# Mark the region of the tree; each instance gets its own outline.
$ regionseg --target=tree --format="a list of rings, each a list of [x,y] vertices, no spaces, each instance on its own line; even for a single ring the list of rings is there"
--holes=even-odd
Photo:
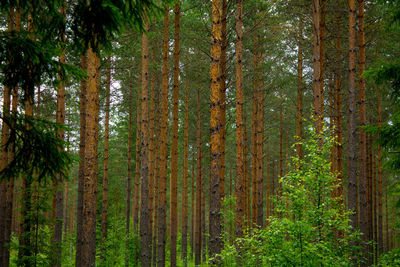
[[[169,70],[168,65],[169,35],[168,31],[169,21],[169,8],[165,7],[164,13],[163,34],[162,57],[162,73],[161,96],[161,123],[160,138],[161,142],[160,147],[160,169],[159,192],[158,223],[157,244],[157,265],[161,266],[165,266],[165,251],[166,219],[166,211],[167,207],[166,203],[167,177],[167,161],[168,139],[168,80]]]
[[[174,10],[175,16],[174,29],[175,27],[174,46],[174,59],[173,82],[173,92],[172,99],[173,103],[172,112],[172,131],[171,154],[171,165],[170,194],[170,221],[171,229],[170,233],[171,245],[171,266],[176,266],[176,243],[178,228],[178,207],[177,198],[178,190],[177,186],[178,174],[178,133],[179,91],[179,76],[180,70],[179,66],[180,44],[180,37],[179,33],[180,29],[180,3],[178,2],[175,6]]]
[[[220,173],[220,159],[221,155],[220,148],[221,139],[220,132],[221,125],[220,118],[221,109],[220,88],[221,69],[220,71],[221,49],[221,0],[213,0],[211,4],[212,6],[212,25],[211,60],[210,73],[211,77],[210,100],[211,104],[210,113],[210,151],[211,155],[210,162],[210,203],[209,228],[210,240],[209,245],[210,255],[214,255],[220,252],[222,243],[220,237],[221,233],[220,216],[220,197],[219,193]]]

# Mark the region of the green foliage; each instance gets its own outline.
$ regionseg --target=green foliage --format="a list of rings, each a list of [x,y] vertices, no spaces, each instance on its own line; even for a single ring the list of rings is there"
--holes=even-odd
[[[145,18],[155,13],[158,9],[158,7],[153,0],[91,0],[93,1],[80,0],[75,6],[73,15],[74,19],[73,23],[74,37],[77,44],[84,50],[90,47],[97,51],[102,47],[111,48],[111,41],[122,31],[124,26],[132,25],[143,31],[144,27],[143,27]]]
[[[400,249],[398,248],[394,249],[393,249],[386,253],[380,256],[378,264],[378,266],[400,266]]]
[[[346,211],[342,203],[342,198],[332,197],[332,193],[338,185],[337,180],[337,175],[331,172],[330,168],[329,157],[330,148],[334,142],[333,138],[328,137],[328,133],[316,134],[309,126],[309,137],[303,142],[304,152],[304,159],[292,158],[291,171],[284,177],[280,181],[282,185],[282,195],[276,198],[275,215],[269,218],[266,228],[255,229],[243,237],[238,239],[231,245],[226,245],[220,256],[225,266],[252,266],[256,265],[269,266],[353,266],[351,259],[356,248],[350,244],[358,239],[358,233],[353,231],[349,225],[349,216],[350,212]]]
[[[10,126],[11,131],[7,146],[11,143],[15,143],[15,157],[0,173],[1,179],[8,179],[21,175],[25,175],[29,177],[35,176],[38,182],[42,182],[45,178],[49,178],[54,181],[64,177],[73,161],[73,157],[69,153],[65,151],[66,142],[55,135],[63,126],[59,124],[44,120],[19,115],[6,118],[2,120]]]

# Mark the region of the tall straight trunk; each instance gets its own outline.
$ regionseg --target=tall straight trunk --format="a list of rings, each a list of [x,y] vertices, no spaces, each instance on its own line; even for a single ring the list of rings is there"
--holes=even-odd
[[[141,151],[140,155],[141,169],[140,181],[141,185],[140,226],[141,250],[141,265],[146,267],[151,265],[151,254],[152,252],[151,247],[152,243],[151,228],[149,224],[150,220],[149,207],[149,161],[148,163],[149,155],[149,148],[148,117],[148,95],[149,77],[148,73],[149,69],[149,65],[148,38],[147,33],[142,33],[142,71],[141,104],[141,120],[140,131]],[[148,23],[146,20],[145,24],[145,28],[148,29]]]
[[[193,161],[192,163],[192,167],[191,186],[191,242],[191,253],[190,257],[193,258],[194,252],[195,246],[194,248],[195,230],[195,208],[194,204],[195,198],[195,165]],[[194,154],[192,157],[194,158]]]
[[[4,238],[4,243],[7,244],[11,242],[11,235],[13,223],[13,220],[15,220],[15,216],[13,216],[14,211],[16,210],[14,202],[16,202],[14,199],[14,192],[15,188],[14,184],[16,180],[12,178],[8,181],[7,190],[7,195],[5,213]],[[18,98],[18,88],[14,87],[10,93],[12,94],[12,115],[15,116],[17,115]],[[18,32],[21,30],[21,8],[18,6],[15,11],[14,26],[15,31]],[[9,248],[3,251],[3,262],[0,262],[3,266],[7,267],[9,266],[10,252]],[[9,145],[8,161],[13,161],[15,154],[15,144],[12,140]],[[14,125],[16,121],[12,121],[12,125]]]
[[[320,5],[319,0],[313,0],[313,66],[314,70],[313,79],[313,89],[314,117],[316,125],[316,130],[318,133],[322,131],[323,113],[323,97],[321,93],[322,92],[321,75],[321,42],[320,19]]]
[[[378,182],[378,220],[377,225],[378,223],[378,253],[379,255],[383,253],[384,253],[384,247],[383,240],[384,242],[383,229],[384,228],[383,221],[383,194],[382,190],[383,174],[382,161],[383,157],[382,148],[379,144],[377,147],[377,151],[378,177],[377,176]],[[378,117],[378,127],[382,126],[382,122],[381,101],[381,93],[379,88],[378,90],[378,105],[377,109]]]
[[[79,156],[80,160],[78,174],[78,186],[77,209],[76,220],[77,224],[76,229],[76,233],[77,247],[81,247],[83,240],[82,231],[83,223],[82,225],[83,215],[83,202],[84,180],[84,161],[85,145],[86,123],[86,95],[87,87],[86,78],[81,80],[80,105],[80,133]],[[87,67],[87,56],[82,54],[81,59],[81,69],[86,71]],[[81,262],[81,250],[76,249],[76,262]]]
[[[248,143],[247,125],[246,112],[243,112],[244,132],[244,171],[245,177],[245,194],[246,210],[245,215],[247,222],[247,227],[251,227],[251,195],[250,197],[251,187],[249,171],[249,163],[247,159]]]
[[[298,48],[298,57],[297,72],[298,76],[297,81],[297,102],[296,125],[296,130],[297,142],[301,141],[303,133],[302,132],[303,109],[303,87],[304,89],[303,80],[303,38],[304,40],[303,33],[303,19],[299,16],[299,25]],[[296,153],[298,158],[303,158],[303,148],[300,143],[296,145]]]
[[[221,141],[220,146],[220,195],[221,202],[225,195],[225,163],[226,129],[226,64],[227,58],[226,54],[227,50],[227,15],[228,9],[227,0],[222,0],[221,27],[221,54],[220,63],[221,73],[220,78],[221,76],[220,93],[221,108],[220,117],[221,126],[220,129],[220,137]]]
[[[358,193],[357,178],[356,145],[356,130],[357,132],[356,123],[356,9],[355,0],[349,0],[349,6],[350,10],[349,19],[349,87],[349,96],[348,94],[349,102],[349,133],[348,164],[349,164],[348,171],[349,175],[348,182],[348,208],[354,213],[350,215],[351,225],[354,229],[358,226],[358,214],[357,197]]]
[[[158,223],[157,246],[157,266],[165,266],[165,251],[166,219],[166,211],[167,207],[166,203],[167,177],[167,162],[168,140],[168,79],[169,74],[168,63],[169,37],[168,33],[169,17],[169,9],[165,7],[164,17],[163,32],[162,59],[162,67],[161,110],[161,126],[160,138],[161,142],[160,147],[160,168],[159,191]]]
[[[256,224],[257,214],[257,122],[258,100],[257,87],[258,85],[256,81],[257,78],[256,73],[258,65],[258,61],[257,54],[256,55],[258,48],[257,35],[254,40],[253,65],[253,77],[252,99],[251,122],[252,122],[251,127],[252,127],[251,132],[251,222],[252,226]]]
[[[390,250],[390,246],[389,231],[389,224],[388,207],[388,181],[386,181],[385,188],[385,236],[386,234],[385,243],[385,250],[386,252]]]
[[[257,182],[256,191],[256,200],[257,206],[256,211],[256,222],[258,227],[263,227],[263,194],[264,160],[264,148],[263,144],[264,138],[264,102],[263,79],[261,70],[257,70],[257,100],[257,115],[256,138],[256,184]],[[261,52],[257,53],[258,62],[261,62],[263,56],[262,56]]]
[[[86,123],[85,138],[84,163],[83,201],[82,218],[82,226],[81,230],[82,242],[77,242],[77,251],[80,250],[81,258],[75,263],[79,266],[95,266],[96,242],[96,229],[97,191],[97,162],[98,140],[99,105],[99,85],[98,83],[100,60],[98,53],[97,53],[90,48],[87,51],[87,69],[88,75],[86,96],[86,114],[85,119]]]
[[[201,143],[202,145],[201,136],[201,130],[200,95],[200,90],[198,87],[197,92],[197,118],[196,135],[197,157],[196,187],[196,212],[195,235],[195,265],[199,265],[201,262],[201,254],[202,232],[201,224],[202,218],[202,209],[201,211],[202,203],[202,166],[201,162],[202,158],[201,151]]]
[[[153,266],[156,266],[157,262],[157,229],[158,217],[159,195],[159,188],[160,166],[160,138],[155,138],[160,136],[160,116],[154,116],[154,127],[155,155],[156,155],[155,160],[154,169],[155,167],[154,174],[154,209],[153,216],[154,214],[153,229]],[[157,83],[157,87],[154,87],[153,96],[153,100],[155,107],[155,114],[160,114],[160,93],[159,88]],[[153,45],[153,61],[155,58],[155,49]],[[155,73],[153,75],[155,78]]]
[[[244,148],[245,144],[244,135],[243,110],[243,75],[242,66],[243,40],[242,42],[243,34],[243,0],[237,0],[236,13],[236,31],[237,35],[236,46],[236,178],[236,215],[235,220],[236,232],[236,236],[239,237],[243,236],[244,218],[246,213],[245,174],[245,161]]]
[[[9,264],[7,254],[9,254],[7,246],[7,240],[6,234],[8,230],[7,219],[8,219],[7,212],[7,197],[9,190],[8,185],[11,180],[9,181],[4,180],[0,182],[0,265],[4,266]],[[3,170],[8,165],[9,159],[9,150],[6,145],[9,139],[10,133],[10,128],[6,121],[10,118],[11,92],[11,88],[7,86],[4,86],[3,103],[3,114],[4,118],[2,123],[1,136],[1,156],[0,169]],[[9,8],[8,32],[14,30],[14,8]]]
[[[178,228],[178,214],[177,195],[178,165],[178,133],[179,92],[179,70],[180,38],[179,34],[180,28],[180,6],[179,1],[175,6],[174,10],[175,16],[175,20],[174,24],[175,28],[174,45],[173,89],[173,94],[172,99],[173,103],[172,112],[173,121],[172,126],[171,159],[170,199],[170,222],[171,226],[170,231],[170,246],[171,266],[176,266],[176,243]]]
[[[31,260],[33,250],[31,244],[32,240],[31,238],[32,222],[32,218],[30,214],[32,206],[32,195],[33,173],[31,172],[23,175],[21,186],[21,222],[20,229],[21,231],[19,241],[18,261],[18,265],[27,266],[32,263],[32,258]],[[34,99],[34,84],[28,84],[23,88],[24,92],[24,96],[25,118],[29,119],[33,119]],[[33,19],[31,15],[32,14],[28,14],[28,22],[27,24],[28,32],[30,32],[30,38],[33,39],[34,37],[32,33],[33,31]],[[31,127],[28,122],[25,125],[26,129],[30,129]]]
[[[324,115],[324,98],[325,76],[325,67],[326,55],[325,51],[326,29],[326,0],[320,0],[320,95],[321,99],[320,104],[320,112],[321,112],[320,116],[322,116],[321,121],[323,121]]]
[[[335,114],[334,118],[335,126],[334,135],[337,141],[334,145],[335,147],[335,157],[334,162],[335,170],[338,174],[337,179],[338,186],[335,191],[335,197],[343,197],[343,187],[342,183],[343,175],[343,151],[342,142],[343,138],[342,121],[342,97],[341,93],[342,69],[342,55],[340,29],[342,24],[341,21],[341,15],[337,15],[336,20],[338,25],[336,34],[337,34],[335,46],[336,52],[336,60],[334,74],[334,81],[335,85],[334,92],[334,110]]]
[[[188,225],[188,214],[187,210],[188,202],[188,161],[189,139],[188,127],[189,119],[189,101],[188,84],[186,84],[185,101],[185,111],[184,134],[184,144],[183,167],[183,174],[182,197],[181,217],[182,233],[182,242],[181,247],[182,255],[182,259],[186,267],[187,264],[187,247]]]
[[[126,245],[127,251],[129,248],[130,225],[131,207],[131,170],[132,148],[132,120],[133,114],[132,108],[133,96],[133,85],[131,81],[130,83],[129,99],[128,130],[128,141],[127,170],[127,182],[126,209],[126,236],[127,238]],[[129,255],[130,254],[126,253],[125,258],[125,266],[129,266]],[[105,218],[104,223],[106,223],[106,219]]]
[[[280,97],[279,116],[279,141],[279,175],[278,180],[279,194],[282,194],[282,185],[279,181],[283,176],[284,172],[283,171],[283,164],[284,160],[283,155],[283,97],[281,92]]]
[[[108,174],[109,152],[109,129],[110,107],[110,99],[111,77],[111,57],[109,56],[107,60],[108,67],[106,73],[106,94],[105,119],[104,142],[104,156],[103,179],[102,205],[101,216],[101,223],[102,243],[105,244],[107,237],[107,219],[108,197]],[[130,168],[128,171],[128,179],[130,179]],[[128,154],[128,169],[129,167],[130,159]],[[128,134],[130,136],[130,129]]]
[[[359,123],[360,135],[359,142],[360,156],[359,160],[360,164],[359,177],[359,181],[360,225],[360,231],[364,234],[362,237],[364,241],[371,240],[370,217],[371,219],[369,200],[368,194],[369,184],[367,173],[367,137],[361,126],[366,126],[366,107],[365,84],[365,79],[361,76],[365,68],[365,48],[364,25],[364,0],[358,0],[359,5],[358,10],[358,29],[359,27],[358,35],[359,57],[358,67],[359,73]],[[371,262],[370,256],[368,257],[370,264]],[[366,248],[365,253],[370,249]]]
[[[210,109],[210,163],[210,198],[209,221],[209,246],[210,256],[212,257],[221,251],[222,244],[221,240],[220,199],[219,189],[220,181],[220,168],[221,154],[220,150],[221,138],[219,130],[221,126],[220,115],[221,111],[220,86],[221,71],[220,67],[221,53],[221,0],[213,0],[211,4],[212,6],[212,26],[211,57],[210,74],[211,78],[210,97],[211,108]]]
[[[374,255],[374,263],[378,258],[378,248],[377,244],[378,240],[378,231],[377,218],[378,214],[377,206],[378,208],[377,199],[377,194],[378,192],[377,187],[376,158],[376,151],[373,144],[374,142],[371,134],[369,139],[370,148],[370,152],[371,156],[370,156],[372,163],[371,162],[372,172],[372,200],[373,204],[372,209],[373,216],[372,217],[373,225]]]
[[[133,215],[133,226],[134,232],[138,230],[139,221],[139,217],[140,197],[139,199],[140,191],[140,154],[141,148],[140,139],[141,111],[140,105],[141,101],[140,97],[141,95],[141,79],[139,78],[138,77],[139,85],[138,95],[136,109],[136,132],[135,155],[135,173],[134,188]]]
[[[64,174],[60,173],[59,176],[58,182],[55,183],[56,188],[56,192],[54,197],[55,203],[55,220],[54,233],[53,237],[52,242],[55,247],[55,253],[52,257],[52,266],[56,267],[61,266],[62,246],[61,248],[64,213],[64,190],[63,186]],[[57,96],[57,100],[56,121],[58,124],[65,125],[65,85],[63,80],[64,78],[60,72],[59,77],[60,81],[58,87]],[[65,64],[66,58],[65,53],[65,49],[62,48],[60,58],[59,56],[59,61],[61,64]],[[66,42],[65,28],[63,28],[60,34],[59,39],[62,43]],[[66,11],[66,7],[64,3],[60,10],[60,12],[65,21]],[[64,129],[61,128],[57,133],[57,137],[64,140]]]
[[[155,150],[155,141],[156,143],[155,136],[155,95],[156,91],[155,86],[155,73],[151,73],[150,86],[150,90],[149,113],[150,111],[149,118],[149,208],[150,220],[149,222],[150,226],[150,230],[152,238],[152,244],[154,244],[152,250],[154,252],[155,245],[153,241],[154,241],[155,231],[153,231],[154,223],[154,190],[156,181],[154,180],[155,174],[155,162],[156,164],[155,155],[156,157]],[[150,59],[152,64],[154,60],[155,52],[154,45],[152,48],[152,53]]]

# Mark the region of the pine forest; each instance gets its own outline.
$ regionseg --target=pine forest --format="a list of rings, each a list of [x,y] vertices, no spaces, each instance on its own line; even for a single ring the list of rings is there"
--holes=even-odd
[[[171,266],[400,266],[400,0],[51,0],[0,0],[0,267]]]

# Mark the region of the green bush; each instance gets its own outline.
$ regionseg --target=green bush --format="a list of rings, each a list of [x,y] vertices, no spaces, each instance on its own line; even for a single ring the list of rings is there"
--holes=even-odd
[[[325,132],[319,135],[309,129],[309,138],[302,144],[305,152],[303,159],[293,158],[290,167],[291,171],[284,177],[279,180],[282,186],[282,193],[274,199],[275,206],[274,215],[269,218],[265,228],[255,229],[245,234],[243,238],[238,238],[231,245],[227,243],[220,256],[224,266],[340,266],[354,266],[354,260],[359,258],[355,255],[357,248],[354,244],[359,244],[358,232],[352,230],[349,221],[350,212],[346,211],[341,198],[333,197],[332,192],[340,185],[337,181],[337,174],[332,173],[329,158],[330,148],[335,141]]]

